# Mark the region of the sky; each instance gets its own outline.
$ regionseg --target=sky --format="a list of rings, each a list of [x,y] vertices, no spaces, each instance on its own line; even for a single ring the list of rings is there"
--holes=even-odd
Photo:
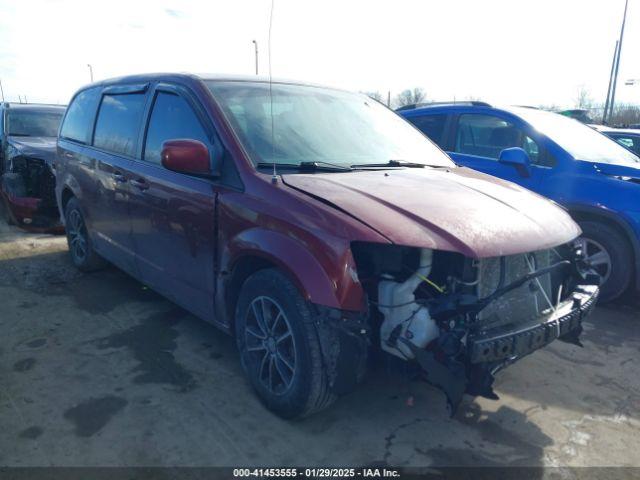
[[[477,99],[499,104],[574,106],[579,89],[585,88],[596,103],[604,102],[615,42],[619,35],[625,0],[388,0],[274,0],[271,46],[272,76],[295,79],[360,91],[378,91],[395,95],[405,88],[422,87],[430,100]],[[136,73],[163,71],[229,73],[248,75],[255,73],[253,38],[258,41],[260,74],[268,74],[268,43],[270,0],[0,0],[0,76],[6,100],[15,101],[20,94],[31,102],[67,103],[75,90],[90,81],[88,64],[92,65],[95,80]],[[625,80],[640,77],[640,0],[629,0],[628,18],[620,66],[617,101],[640,104],[640,84],[626,87]]]

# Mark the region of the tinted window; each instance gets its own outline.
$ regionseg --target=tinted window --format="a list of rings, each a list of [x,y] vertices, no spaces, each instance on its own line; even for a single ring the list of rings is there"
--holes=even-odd
[[[497,160],[503,149],[515,147],[523,148],[528,154],[533,163],[540,163],[540,149],[536,142],[519,129],[509,122],[495,116],[475,114],[466,114],[460,116],[456,137],[455,152],[489,158]]]
[[[432,140],[439,145],[442,146],[443,137],[446,115],[442,114],[430,115],[418,117],[406,118]]]
[[[94,140],[94,146],[120,154],[131,156],[135,156],[139,129],[144,107],[145,99],[145,94],[120,94],[118,95],[104,95],[100,108],[96,124]]]
[[[7,135],[21,136],[30,137],[28,136],[39,137],[56,137],[58,133],[58,128],[62,119],[63,111],[56,112],[46,111],[41,111],[30,109],[26,110],[20,109],[9,109],[7,116]]]
[[[83,143],[89,143],[95,115],[100,97],[100,88],[91,88],[83,91],[77,94],[68,108],[66,116],[60,133],[61,137]]]
[[[206,133],[194,112],[186,101],[180,96],[160,91],[156,96],[147,132],[144,156],[145,161],[160,164],[160,155],[163,142],[172,139],[191,139],[198,140],[206,144],[209,143]]]

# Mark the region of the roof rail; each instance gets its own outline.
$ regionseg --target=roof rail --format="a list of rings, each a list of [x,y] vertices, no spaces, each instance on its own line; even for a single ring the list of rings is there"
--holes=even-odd
[[[49,103],[22,102],[12,102],[6,101],[4,102],[0,102],[0,106],[5,104],[6,108],[8,108],[12,105],[32,106],[53,107],[59,107],[66,108],[68,105],[63,104]]]
[[[429,102],[406,105],[399,107],[394,111],[400,111],[409,110],[417,108],[436,106],[454,105],[459,106],[471,106],[492,107],[489,103],[481,101],[442,101],[440,102]]]

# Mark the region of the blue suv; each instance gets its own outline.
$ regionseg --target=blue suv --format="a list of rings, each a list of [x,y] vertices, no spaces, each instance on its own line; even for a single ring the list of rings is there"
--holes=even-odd
[[[640,158],[611,139],[578,121],[556,114],[529,107],[515,107],[497,108],[483,102],[418,105],[400,108],[398,112],[447,152],[457,164],[514,182],[551,199],[565,207],[582,228],[581,243],[592,265],[602,277],[602,300],[612,300],[633,286],[640,286]]]

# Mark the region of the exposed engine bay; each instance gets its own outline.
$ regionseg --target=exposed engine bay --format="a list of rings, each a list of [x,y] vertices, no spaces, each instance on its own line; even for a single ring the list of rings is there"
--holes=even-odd
[[[495,373],[517,360],[557,339],[580,345],[581,321],[592,309],[598,294],[599,277],[591,273],[578,246],[568,244],[547,250],[492,258],[472,259],[457,253],[391,245],[356,243],[352,247],[358,270],[358,277],[369,299],[371,328],[380,336],[376,339],[382,350],[402,359],[418,363],[427,381],[444,391],[451,414],[455,412],[464,394],[498,399],[492,388]]]

